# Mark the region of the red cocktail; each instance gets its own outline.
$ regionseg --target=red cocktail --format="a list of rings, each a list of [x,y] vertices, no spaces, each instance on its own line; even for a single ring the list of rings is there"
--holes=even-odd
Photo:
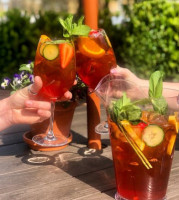
[[[148,131],[153,132],[153,134],[163,134],[161,141],[159,140],[160,143],[155,146],[147,146],[144,142],[144,146],[141,148],[142,152],[150,163],[152,167],[151,169],[147,169],[142,163],[133,149],[119,129],[114,122],[109,119],[110,134],[113,157],[115,172],[116,179],[117,189],[118,194],[126,199],[135,200],[161,200],[165,198],[168,182],[172,161],[174,149],[174,142],[177,134],[175,126],[169,119],[164,120],[162,116],[155,117],[157,116],[154,116],[147,120],[145,119],[146,123],[145,128],[139,125],[131,125],[128,121],[125,125],[130,132],[128,134],[136,134],[136,140],[140,140],[142,146],[144,134]],[[148,112],[147,117],[153,114]],[[143,120],[143,118],[140,119]]]
[[[74,48],[72,43],[69,41],[64,39],[64,40],[51,41],[47,36],[43,35],[42,35],[38,44],[35,60],[34,73],[35,76],[40,76],[43,82],[43,87],[40,92],[40,94],[46,97],[51,100],[57,100],[57,99],[62,97],[65,92],[71,88],[74,82],[76,75]]]
[[[43,146],[62,146],[68,143],[67,138],[56,137],[53,132],[53,122],[54,114],[55,102],[63,96],[65,92],[69,90],[73,85],[76,75],[76,71],[75,54],[74,47],[72,42],[64,39],[52,41],[51,39],[44,35],[42,35],[38,44],[35,60],[34,73],[35,76],[40,76],[43,82],[43,87],[38,94],[46,98],[51,101],[51,109],[50,128],[47,134],[40,134],[33,137],[32,140],[36,143]]]
[[[108,38],[104,30],[100,29],[98,30],[91,30],[88,36],[79,36],[76,40],[76,60],[77,72],[79,76],[86,85],[90,88],[95,89],[95,88],[101,79],[106,75],[110,73],[110,69],[116,67],[116,61],[114,53],[112,47]]]
[[[162,88],[162,74],[156,71],[151,77],[149,83],[149,88],[140,86],[137,86],[137,83],[132,83],[113,75],[108,75],[100,81],[96,89],[96,93],[103,101],[106,108],[108,120],[113,159],[116,180],[117,192],[115,196],[116,200],[163,200],[166,198],[166,194],[169,177],[174,151],[176,137],[179,129],[179,90],[175,90],[164,88]]]

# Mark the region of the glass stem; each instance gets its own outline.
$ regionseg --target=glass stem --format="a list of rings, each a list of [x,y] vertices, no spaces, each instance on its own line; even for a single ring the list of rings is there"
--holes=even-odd
[[[49,130],[47,134],[47,139],[50,140],[55,140],[56,138],[54,134],[53,129],[54,115],[55,106],[55,102],[52,101],[51,104],[51,112],[50,123]]]

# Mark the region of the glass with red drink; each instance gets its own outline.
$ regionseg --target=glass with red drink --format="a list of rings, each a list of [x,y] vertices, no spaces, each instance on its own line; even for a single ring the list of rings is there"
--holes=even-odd
[[[111,75],[106,76],[98,85],[96,89],[97,94],[103,101],[106,107],[109,127],[112,152],[116,180],[117,192],[115,198],[117,200],[162,200],[166,199],[166,193],[172,162],[175,146],[175,142],[179,127],[179,90],[175,90],[164,88],[162,88],[162,84],[158,78],[160,75],[158,72],[151,76],[149,88],[137,86],[137,83],[132,83]]]
[[[67,143],[67,138],[59,138],[54,135],[53,130],[53,116],[55,104],[55,101],[58,101],[64,94],[67,91],[72,87],[76,76],[76,66],[74,46],[72,41],[64,39],[52,41],[50,38],[45,35],[42,35],[39,41],[37,48],[35,60],[34,71],[34,76],[40,76],[43,82],[43,86],[39,93],[39,95],[46,99],[51,101],[51,109],[52,113],[50,121],[50,129],[48,132],[47,136],[43,134],[37,135],[33,137],[33,141],[40,145],[47,146],[61,146]]]
[[[94,90],[97,85],[102,78],[106,75],[110,73],[110,69],[111,69],[117,66],[116,61],[114,53],[110,42],[108,38],[108,37],[103,29],[98,29],[100,30],[92,30],[90,31],[88,36],[79,36],[76,40],[76,46],[75,44],[76,50],[76,62],[77,72],[79,76],[86,85],[90,88]]]
[[[99,29],[97,30],[92,30],[90,31],[88,36],[79,36],[76,40],[76,62],[77,72],[79,76],[85,84],[89,87],[91,92],[92,92],[103,77],[110,73],[110,69],[117,67],[115,55],[108,37],[106,33],[103,29]],[[101,134],[108,134],[108,126],[107,122],[102,122],[96,126],[95,129],[96,133]]]

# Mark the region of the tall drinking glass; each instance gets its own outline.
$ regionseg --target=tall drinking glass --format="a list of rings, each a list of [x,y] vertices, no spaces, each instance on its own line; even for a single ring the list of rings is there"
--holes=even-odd
[[[35,60],[34,71],[34,76],[40,76],[43,82],[43,87],[38,94],[51,101],[51,110],[50,127],[47,135],[42,133],[33,137],[32,140],[36,143],[43,146],[62,146],[68,143],[66,137],[62,138],[62,136],[58,137],[54,135],[53,128],[53,123],[55,103],[57,101],[63,96],[65,92],[71,88],[74,82],[76,75],[76,69],[75,54],[74,47],[73,43],[69,40],[64,39],[52,41],[48,36],[42,35],[39,41],[37,48]]]
[[[96,89],[96,93],[102,100],[106,108],[110,133],[110,137],[113,159],[116,180],[117,192],[115,198],[117,200],[162,200],[166,199],[166,193],[173,157],[175,146],[175,142],[179,127],[179,90],[174,90],[167,88],[163,88],[161,97],[148,97],[148,88],[138,86],[134,83],[120,79],[111,75],[108,75],[99,83]]]
[[[89,92],[93,92],[93,91],[101,79],[105,76],[110,73],[110,69],[117,67],[116,60],[112,47],[108,37],[106,33],[103,29],[99,29],[97,30],[91,30],[88,36],[80,36],[76,39],[76,43],[75,47],[76,51],[76,62],[77,72],[79,76],[85,84],[89,87],[91,91]],[[100,134],[104,133],[108,133],[108,127],[107,122],[103,122],[96,126],[95,132],[100,133]]]

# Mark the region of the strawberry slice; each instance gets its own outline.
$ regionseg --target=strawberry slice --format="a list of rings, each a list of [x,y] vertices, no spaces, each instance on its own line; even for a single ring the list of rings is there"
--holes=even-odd
[[[64,44],[60,44],[60,54],[61,68],[63,68],[63,69],[67,67],[72,59],[74,55],[74,49],[72,45],[67,43],[62,43]]]

